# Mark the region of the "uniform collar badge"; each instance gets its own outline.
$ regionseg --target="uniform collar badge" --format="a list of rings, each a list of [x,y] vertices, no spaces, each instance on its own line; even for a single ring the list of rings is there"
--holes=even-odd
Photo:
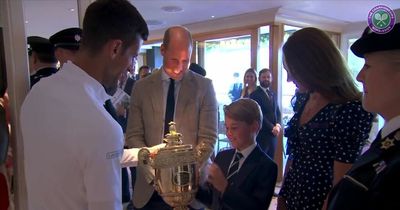
[[[394,139],[387,138],[382,142],[381,143],[381,147],[379,148],[384,149],[388,149],[396,144],[394,144]]]
[[[82,37],[78,34],[77,33],[74,37],[74,38],[76,42],[80,42],[81,38]]]
[[[386,167],[386,165],[385,161],[381,160],[383,161],[378,162],[374,164],[373,165],[374,168],[376,172],[376,174],[378,174],[383,171]]]

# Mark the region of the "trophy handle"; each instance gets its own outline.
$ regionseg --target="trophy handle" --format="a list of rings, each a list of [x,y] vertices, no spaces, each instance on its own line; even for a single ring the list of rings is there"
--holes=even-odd
[[[143,166],[150,165],[152,160],[150,158],[150,152],[147,148],[143,148],[139,150],[138,155],[138,164],[139,166]]]
[[[207,162],[211,155],[213,151],[213,145],[210,144],[210,143],[203,141],[202,140],[195,148],[195,157],[197,162],[199,166],[199,168],[202,168]]]
[[[151,155],[151,151],[146,148],[143,148],[139,150],[138,155],[138,171],[141,171],[143,174],[148,184],[154,182],[155,177],[153,167],[153,163],[154,161]]]

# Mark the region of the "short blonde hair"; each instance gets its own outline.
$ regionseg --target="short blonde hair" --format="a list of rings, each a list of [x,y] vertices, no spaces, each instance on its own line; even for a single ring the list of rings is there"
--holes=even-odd
[[[263,116],[260,107],[257,103],[257,102],[251,99],[247,98],[242,98],[244,99],[239,99],[235,101],[228,105],[224,106],[224,111],[225,115],[234,120],[239,121],[245,122],[250,125],[251,124],[255,122],[259,123],[261,129],[261,125],[263,118]]]

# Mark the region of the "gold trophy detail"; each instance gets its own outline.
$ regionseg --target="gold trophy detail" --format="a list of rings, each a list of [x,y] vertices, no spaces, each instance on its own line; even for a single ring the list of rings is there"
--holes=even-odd
[[[153,178],[154,187],[166,203],[174,208],[174,210],[186,210],[188,205],[194,200],[198,188],[199,178],[199,168],[207,161],[213,150],[213,145],[210,145],[204,142],[200,142],[194,150],[192,145],[182,143],[182,134],[178,133],[174,122],[169,122],[169,132],[164,139],[166,146],[158,151],[157,154],[151,154],[148,149],[144,148],[139,151],[139,166],[150,166],[156,171]]]

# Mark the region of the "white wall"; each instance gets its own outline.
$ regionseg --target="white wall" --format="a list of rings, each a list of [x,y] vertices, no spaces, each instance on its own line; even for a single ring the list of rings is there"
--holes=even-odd
[[[21,0],[0,0],[0,16],[1,14],[0,24],[4,30],[3,32],[5,48],[6,66],[8,86],[7,90],[10,98],[11,124],[12,131],[11,140],[12,146],[14,149],[13,153],[14,173],[15,208],[18,210],[27,210],[26,201],[27,199],[25,186],[23,144],[19,124],[19,110],[25,96],[29,89],[29,81],[26,41],[22,4]]]
[[[346,59],[347,57],[347,49],[349,48],[348,44],[348,40],[354,38],[360,38],[364,30],[368,25],[367,20],[364,20],[366,21],[352,23],[348,24],[343,27],[343,29],[341,37],[341,49]],[[399,9],[394,10],[394,11],[396,15],[396,22],[399,23],[400,23],[400,9]]]

